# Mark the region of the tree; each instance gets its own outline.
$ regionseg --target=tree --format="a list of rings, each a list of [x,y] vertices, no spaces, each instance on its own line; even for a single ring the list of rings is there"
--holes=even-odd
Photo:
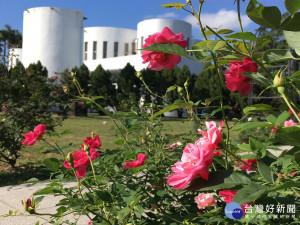
[[[61,78],[60,80],[62,84],[68,88],[68,94],[72,97],[70,98],[75,98],[79,95],[79,91],[76,86],[74,82],[75,78],[80,85],[81,90],[80,91],[86,94],[89,92],[90,76],[90,72],[88,68],[85,64],[83,64],[79,67],[80,68],[76,67],[71,70],[71,74],[67,69],[64,73],[61,74]],[[74,108],[75,115],[82,116],[87,116],[87,106],[77,102],[75,102],[73,107],[71,108],[75,107]]]
[[[117,81],[118,87],[117,102],[118,100],[118,109],[122,111],[127,110],[133,109],[133,108],[137,109],[138,107],[141,96],[141,83],[139,79],[135,76],[136,71],[133,66],[128,63],[127,64],[120,72],[120,74]]]
[[[46,69],[39,62],[36,64],[31,64],[26,70],[20,61],[18,64],[7,73],[2,71],[0,73],[3,74],[0,78],[0,105],[6,107],[4,114],[0,121],[0,161],[8,163],[13,169],[19,156],[19,152],[22,146],[23,136],[26,133],[32,130],[39,124],[47,124],[47,130],[54,130],[54,127],[59,124],[62,118],[58,118],[52,117],[50,109],[54,107],[62,107],[66,104],[61,100],[63,99],[61,86],[56,83],[54,79],[48,79],[47,76]],[[1,66],[1,70],[5,70],[5,67]]]
[[[6,57],[9,49],[15,47],[21,47],[22,45],[22,37],[21,33],[17,30],[13,30],[9,25],[6,24],[4,25],[5,29],[0,30],[0,54],[2,51],[2,56],[5,57]],[[6,65],[7,61],[7,58],[3,58],[3,60],[5,63]]]
[[[91,86],[89,92],[90,95],[95,96],[102,96],[106,99],[102,99],[96,100],[98,103],[104,107],[109,105],[112,106],[116,106],[116,102],[115,97],[116,93],[116,89],[112,82],[111,77],[112,79],[112,74],[108,71],[104,70],[102,66],[100,64],[91,74]]]

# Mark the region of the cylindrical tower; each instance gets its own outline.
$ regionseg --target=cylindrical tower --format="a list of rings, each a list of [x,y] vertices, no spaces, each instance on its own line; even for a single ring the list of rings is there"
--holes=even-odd
[[[47,67],[49,77],[55,76],[56,73],[60,73],[67,69],[71,69],[76,66],[80,66],[82,62],[83,25],[83,14],[81,11],[54,7],[38,7],[36,8],[32,8],[24,11],[23,24],[23,41],[22,62],[26,68],[31,63],[36,63],[39,59],[43,66]]]
[[[136,30],[122,28],[110,27],[88,27],[84,29],[84,62],[92,60],[122,56],[130,55],[135,54],[136,49],[135,45],[136,35]]]
[[[157,32],[161,32],[164,27],[167,27],[171,29],[175,34],[182,33],[183,33],[183,35],[184,39],[188,41],[188,45],[187,48],[188,50],[191,46],[192,31],[192,27],[190,23],[181,20],[165,19],[148,19],[150,20],[145,20],[137,24],[137,49],[141,49],[145,39],[149,37],[151,35]],[[141,53],[141,51],[138,52]]]

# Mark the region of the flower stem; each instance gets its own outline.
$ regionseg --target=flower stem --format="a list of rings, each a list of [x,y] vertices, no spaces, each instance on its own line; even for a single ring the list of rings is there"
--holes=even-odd
[[[300,119],[295,111],[291,105],[286,95],[284,93],[282,94],[281,95],[285,101],[288,106],[291,110],[298,121],[300,124]]]

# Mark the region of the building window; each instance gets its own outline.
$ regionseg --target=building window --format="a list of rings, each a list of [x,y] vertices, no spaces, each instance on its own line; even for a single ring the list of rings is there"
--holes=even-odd
[[[107,58],[107,41],[104,41],[103,44],[103,58]]]
[[[143,48],[144,38],[142,35],[141,40],[141,48]]]
[[[124,48],[124,54],[126,57],[129,53],[129,44],[127,43],[125,43]]]
[[[85,42],[84,45],[84,60],[87,60],[88,58],[88,42]]]
[[[117,57],[118,55],[118,42],[114,42],[114,55],[112,56]]]
[[[136,54],[137,49],[136,48],[137,46],[135,42],[133,42],[132,45],[132,54]]]
[[[93,60],[97,59],[97,43],[95,40],[93,43]]]

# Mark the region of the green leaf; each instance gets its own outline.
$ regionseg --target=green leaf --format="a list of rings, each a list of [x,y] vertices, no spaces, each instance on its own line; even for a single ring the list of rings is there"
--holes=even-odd
[[[269,183],[274,183],[275,177],[274,173],[272,171],[269,166],[266,165],[258,161],[257,164],[258,170],[262,177],[266,179]]]
[[[221,29],[216,32],[218,34],[229,34],[235,32],[233,30],[227,29]]]
[[[141,205],[137,205],[134,209],[134,212],[137,217],[137,218],[141,219],[142,215],[144,211],[143,207]]]
[[[168,88],[166,92],[170,92],[171,91],[176,90],[177,87],[175,86],[172,86],[168,87]]]
[[[30,179],[25,182],[28,183],[32,183],[32,185],[33,185],[40,182],[38,179],[39,178],[30,178]]]
[[[208,40],[207,43],[207,47],[212,51],[213,51],[215,47],[218,43],[220,41],[216,40]]]
[[[196,59],[198,60],[202,60],[210,54],[208,54],[208,50],[207,46],[201,46],[193,45],[192,48],[192,52]]]
[[[164,53],[178,55],[187,57],[188,55],[188,53],[184,48],[177,44],[169,43],[155,43],[147,47],[142,49],[142,51],[151,51]]]
[[[130,210],[132,210],[139,201],[139,200],[144,196],[140,195],[130,204]]]
[[[125,141],[123,139],[119,139],[114,142],[114,143],[118,145],[124,145]]]
[[[110,202],[114,202],[113,201],[112,197],[110,193],[105,191],[96,191],[96,194],[102,201],[112,203]]]
[[[281,14],[280,10],[276,7],[275,6],[267,7],[260,3],[255,0],[250,0],[246,10],[246,12],[249,18],[256,23],[262,26],[273,28],[277,28],[280,24],[281,20]]]
[[[226,46],[227,44],[227,42],[225,41],[220,40],[219,42],[218,40],[218,42],[214,47],[212,51],[213,51],[213,52],[218,50]]]
[[[270,112],[274,111],[274,108],[272,106],[265,104],[257,104],[250,106],[243,109],[243,112],[246,114],[250,114],[262,112]]]
[[[300,13],[297,13],[288,17],[282,22],[281,27],[282,30],[293,31],[300,31],[300,22],[299,24],[300,18]]]
[[[94,97],[90,100],[93,101],[94,101],[98,99],[105,99],[105,97],[103,96],[97,96],[95,97]]]
[[[213,97],[205,99],[205,105],[208,106],[214,101],[220,98],[220,96],[215,96],[217,97]]]
[[[121,221],[126,217],[128,216],[130,212],[130,208],[128,207],[123,208],[118,214],[119,219],[118,217],[118,219],[122,220]]]
[[[171,3],[167,4],[159,5],[166,8],[170,8],[174,7],[178,10],[180,10],[180,9],[185,7],[186,5],[187,7],[187,4],[179,3]]]
[[[13,211],[11,210],[9,210],[9,215],[13,215]]]
[[[225,183],[235,185],[235,186],[237,185],[244,184],[242,185],[247,184],[251,184],[251,180],[246,176],[240,173],[235,172],[227,178],[224,179]]]
[[[294,59],[294,58],[291,53],[290,50],[286,49],[288,50],[275,49],[271,49],[266,51],[265,51],[263,55],[263,60],[268,63],[273,63],[285,61],[292,59]]]
[[[187,189],[192,191],[201,189],[202,191],[207,190],[222,189],[224,185],[225,181],[225,179],[229,177],[232,173],[231,171],[219,170],[221,171],[211,172],[209,175],[209,176],[208,180],[204,180],[203,178],[199,177],[193,180],[191,184]],[[232,187],[230,183],[229,185],[231,187]]]
[[[166,112],[174,110],[180,108],[187,108],[188,106],[192,106],[194,105],[190,102],[186,103],[188,104],[184,103],[176,103],[169,106],[161,110],[153,115],[150,119],[154,119],[153,118],[158,116]]]
[[[252,129],[260,127],[272,127],[275,125],[271,124],[270,124],[266,122],[249,122],[245,123],[239,124],[235,126],[230,130],[233,131],[241,131],[245,130]]]
[[[213,186],[201,188],[200,190],[203,191],[213,190],[226,189],[233,188],[239,185],[244,185],[251,184],[251,180],[246,176],[240,173],[234,172],[229,177],[225,178],[223,183]]]
[[[263,87],[267,87],[271,85],[271,83],[263,74],[256,72],[248,72],[246,73],[241,73],[240,75],[246,76],[262,85]]]
[[[262,195],[263,195],[267,188],[268,187],[257,184],[252,183],[252,184],[246,186],[239,190],[238,191],[234,197],[232,201],[235,202],[236,202],[241,205],[246,203],[250,203],[253,202]]]
[[[294,74],[289,77],[288,78],[288,79],[292,79],[297,78],[300,76],[300,70],[294,73]]]
[[[267,116],[266,119],[267,121],[275,125],[276,125],[277,119],[277,117],[272,114],[271,114]]]
[[[58,159],[54,158],[46,158],[43,162],[46,167],[50,170],[53,171],[57,171],[59,169],[60,165],[60,163]]]
[[[290,116],[290,113],[286,111],[283,112],[278,116],[276,121],[276,125],[280,124],[287,120]]]
[[[252,152],[257,154],[261,156],[262,159],[266,154],[266,149],[265,147],[261,142],[254,139],[250,137],[249,140],[249,145]]]
[[[295,153],[294,152],[294,157],[297,164],[300,166],[300,151],[299,151]]]
[[[229,35],[223,36],[227,38],[237,39],[248,40],[253,41],[257,41],[257,39],[255,35],[253,33],[249,32],[239,32]]]
[[[286,9],[292,14],[293,14],[300,10],[300,1],[298,0],[285,0],[285,3],[284,1]]]
[[[286,189],[292,187],[300,187],[300,182],[288,181],[282,184],[270,187],[268,191],[274,191],[282,189]]]
[[[298,56],[299,54],[300,56],[300,41],[299,43],[300,37],[300,32],[298,31],[299,32],[287,31],[283,31],[284,35],[285,38],[289,46],[290,47],[294,49]]]
[[[300,143],[299,139],[300,135],[300,126],[291,126],[289,127],[280,127],[278,128],[275,136],[275,140],[280,143],[284,145],[290,145],[300,147]]]

